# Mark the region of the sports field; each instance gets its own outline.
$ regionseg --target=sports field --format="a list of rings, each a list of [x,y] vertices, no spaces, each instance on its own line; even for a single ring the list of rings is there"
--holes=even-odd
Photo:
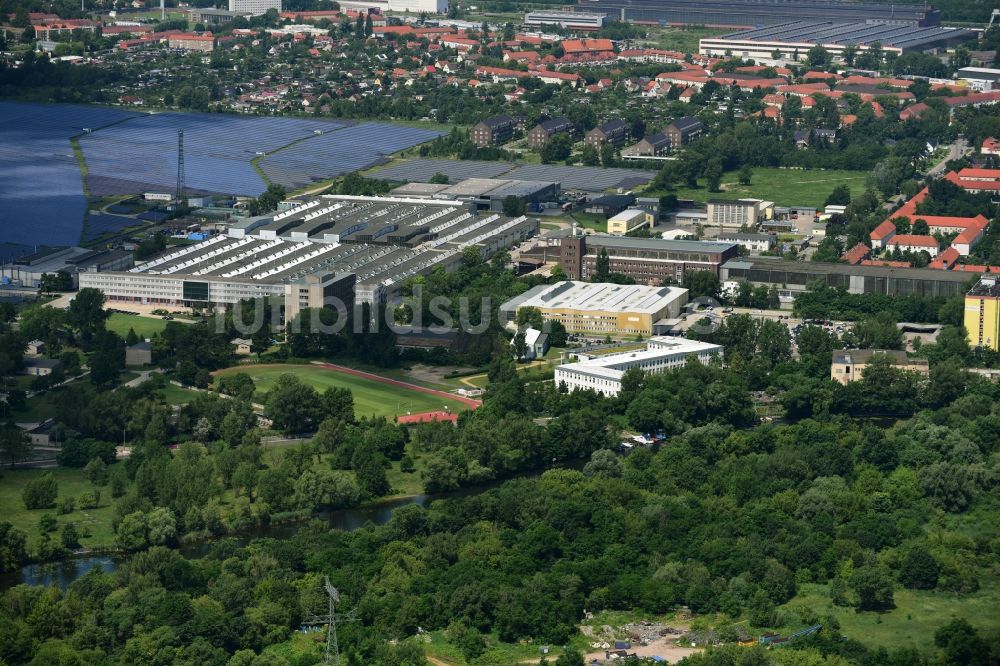
[[[478,403],[437,391],[333,365],[315,365],[270,364],[244,366],[226,369],[216,375],[243,372],[251,376],[256,383],[258,400],[263,400],[267,391],[273,387],[280,375],[288,373],[296,375],[303,382],[322,392],[330,387],[348,388],[353,393],[356,416],[380,416],[393,417],[406,414],[441,410],[446,407],[451,412],[463,411]]]
[[[160,333],[165,329],[167,321],[158,318],[146,317],[142,316],[118,313],[112,313],[108,318],[106,324],[107,329],[123,337],[126,336],[130,328],[134,330],[138,337],[143,338],[149,338],[155,333]]]
[[[795,205],[821,207],[836,185],[845,184],[851,189],[852,197],[864,192],[868,172],[839,170],[803,170],[755,167],[750,185],[738,185],[738,171],[726,172],[722,178],[723,191],[718,193],[708,192],[703,179],[699,180],[699,188],[678,188],[675,193],[681,199],[691,199],[703,201],[714,198],[728,199],[745,198],[756,198],[774,202],[778,205]]]

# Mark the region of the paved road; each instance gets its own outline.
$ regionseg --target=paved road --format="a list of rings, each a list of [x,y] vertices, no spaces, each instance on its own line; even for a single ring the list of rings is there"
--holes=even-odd
[[[965,139],[959,138],[949,146],[948,154],[939,162],[930,169],[927,174],[930,177],[936,177],[944,173],[947,162],[961,158],[969,152],[969,148]]]

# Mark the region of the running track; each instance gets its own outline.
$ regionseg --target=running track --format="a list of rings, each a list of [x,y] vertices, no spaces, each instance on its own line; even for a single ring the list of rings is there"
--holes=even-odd
[[[452,393],[428,388],[410,383],[392,379],[371,373],[335,364],[323,362],[313,362],[314,365],[333,371],[341,372],[391,386],[417,391],[457,401],[473,409],[482,405],[481,401],[456,395]]]

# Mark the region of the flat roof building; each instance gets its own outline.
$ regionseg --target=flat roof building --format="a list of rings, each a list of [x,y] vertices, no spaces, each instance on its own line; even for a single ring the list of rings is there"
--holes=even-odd
[[[957,28],[827,21],[821,20],[800,20],[773,24],[700,40],[699,51],[702,55],[724,57],[728,51],[734,57],[773,60],[775,51],[781,53],[780,60],[804,60],[808,51],[815,46],[822,45],[834,59],[842,59],[844,50],[849,46],[862,50],[875,43],[880,43],[883,51],[896,53],[919,52],[947,47],[970,40],[976,35],[972,30]]]
[[[706,270],[718,275],[719,266],[738,255],[738,246],[734,244],[704,241],[686,241],[594,235],[582,236],[569,236],[562,239],[560,249],[560,265],[569,277],[576,280],[590,280],[595,273],[597,258],[602,252],[607,252],[611,272],[627,275],[640,284],[659,285],[667,281],[680,283],[688,270]]]
[[[970,346],[987,348],[1000,352],[1000,282],[995,275],[983,276],[980,280],[965,296],[964,325],[967,331]]]
[[[965,293],[969,275],[949,271],[902,267],[853,265],[834,263],[790,260],[767,257],[755,257],[751,259],[731,259],[720,267],[720,281],[725,282],[747,281],[755,285],[775,286],[781,295],[792,295],[804,291],[810,283],[818,281],[830,287],[846,289],[849,293],[862,294],[883,294],[897,296],[913,295],[935,297],[948,297]]]
[[[628,369],[637,368],[647,373],[660,373],[683,367],[692,356],[702,363],[709,363],[713,357],[722,355],[723,347],[710,343],[674,337],[654,337],[649,339],[645,350],[621,352],[596,356],[581,354],[577,356],[578,361],[557,366],[554,375],[555,384],[570,391],[581,390],[592,390],[608,396],[615,396],[620,392],[622,377]]]
[[[525,14],[523,25],[527,27],[539,27],[551,25],[557,25],[563,29],[572,30],[595,31],[604,27],[606,20],[606,13],[579,12],[573,11],[533,11]]]
[[[501,317],[507,322],[513,322],[518,311],[527,307],[538,308],[543,319],[562,323],[567,331],[593,335],[652,335],[655,322],[660,320],[676,318],[687,301],[688,290],[676,287],[655,287],[569,281],[564,281],[551,285],[540,285],[504,303],[500,308]]]
[[[801,20],[822,20],[848,22],[864,25],[881,23],[908,26],[937,26],[940,22],[940,10],[925,4],[885,4],[839,0],[824,2],[820,0],[703,0],[695,4],[684,0],[577,0],[576,9],[588,12],[606,12],[610,20],[677,25],[682,24],[715,27],[742,27],[763,26]]]
[[[643,209],[633,208],[621,212],[608,219],[608,233],[613,235],[624,236],[633,231],[644,226],[648,228],[653,228],[655,221],[654,214]]]

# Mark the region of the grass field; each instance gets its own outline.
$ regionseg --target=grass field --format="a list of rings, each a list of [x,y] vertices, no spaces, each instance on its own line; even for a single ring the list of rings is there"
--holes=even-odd
[[[678,188],[675,192],[678,198],[705,201],[712,198],[732,199],[751,197],[774,202],[779,205],[797,205],[821,207],[828,196],[837,185],[848,184],[853,197],[864,192],[867,172],[834,170],[801,170],[755,167],[750,186],[738,185],[738,172],[727,172],[722,179],[723,191],[716,193],[709,192],[702,181],[699,188]]]
[[[732,32],[732,29],[711,28],[691,26],[651,29],[645,42],[658,48],[679,51],[683,53],[699,53],[699,39],[713,37]]]
[[[400,387],[386,385],[367,379],[308,365],[289,365],[246,366],[224,370],[222,374],[244,372],[253,378],[257,387],[258,398],[263,399],[265,393],[272,388],[280,375],[290,373],[320,391],[330,387],[338,387],[350,389],[354,398],[355,412],[358,417],[374,415],[392,417],[410,412],[415,413],[442,409],[445,405],[452,411],[461,411],[468,408],[458,401]]]
[[[58,468],[51,470],[15,469],[4,469],[0,478],[0,505],[5,508],[3,519],[24,530],[29,536],[29,541],[34,542],[41,536],[38,527],[39,518],[46,513],[57,514],[55,509],[28,510],[24,506],[21,495],[28,482],[48,471],[52,472],[58,483],[58,502],[68,497],[78,498],[82,493],[91,491],[95,488],[87,479],[82,469]],[[67,522],[75,523],[82,534],[83,527],[90,531],[91,536],[80,539],[83,547],[113,543],[112,516],[112,501],[109,490],[103,487],[100,508],[83,510],[78,508],[67,515],[56,516],[60,527]]]
[[[126,336],[130,328],[134,329],[135,333],[141,338],[146,338],[150,337],[155,333],[159,333],[163,331],[166,325],[167,321],[157,318],[147,317],[118,313],[112,313],[108,318],[106,324],[107,329],[123,337]]]
[[[982,588],[974,594],[959,596],[944,592],[897,589],[894,595],[896,609],[883,613],[866,612],[858,613],[852,608],[834,606],[831,602],[825,585],[806,584],[801,586],[800,593],[781,610],[790,610],[803,607],[812,609],[820,616],[831,615],[837,619],[844,635],[870,646],[892,648],[913,647],[923,651],[934,649],[929,640],[937,629],[956,617],[964,618],[981,630],[1000,630],[1000,615],[996,611],[1000,602],[1000,579],[990,578],[982,580]]]

